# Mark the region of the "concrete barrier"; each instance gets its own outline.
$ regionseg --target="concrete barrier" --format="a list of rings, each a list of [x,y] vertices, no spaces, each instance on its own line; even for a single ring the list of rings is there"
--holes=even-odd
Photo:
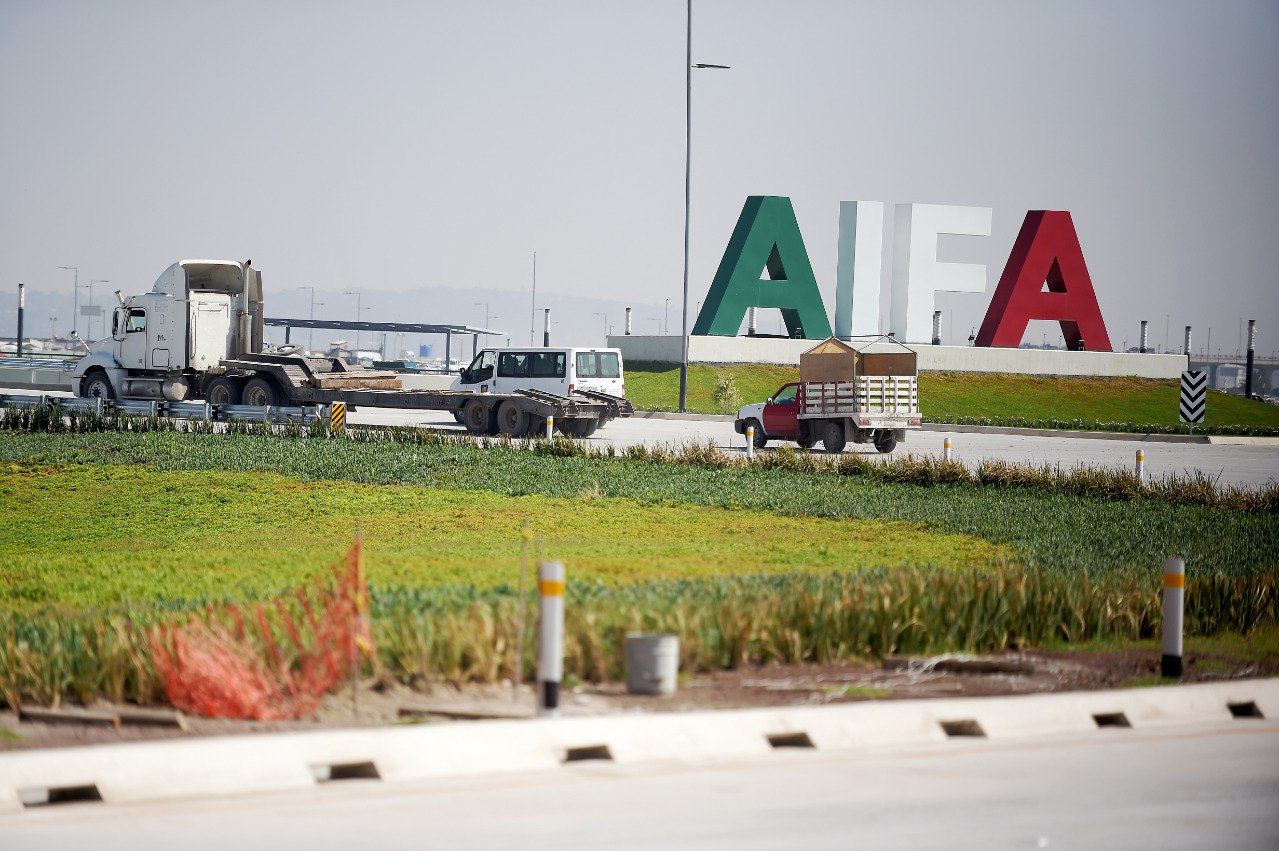
[[[991,698],[874,701],[813,707],[793,707],[710,712],[637,714],[510,721],[462,722],[425,726],[228,737],[0,753],[0,810],[14,811],[60,797],[60,791],[90,789],[107,804],[303,789],[349,777],[401,782],[444,777],[550,770],[580,759],[608,759],[623,765],[650,762],[694,763],[715,760],[759,759],[776,750],[807,746],[823,750],[871,750],[938,743],[975,736],[1002,741],[1054,735],[1122,735],[1123,728],[1154,729],[1200,724],[1255,723],[1257,718],[1279,719],[1279,678],[1100,692],[1078,692]]]
[[[909,344],[918,353],[918,370],[1068,376],[1130,376],[1164,379],[1178,378],[1187,367],[1188,359],[1183,355],[1025,349]],[[689,358],[692,363],[717,364],[765,364],[798,366],[800,354],[818,341],[751,337],[692,336],[689,340]],[[607,344],[622,350],[624,360],[679,364],[681,357],[681,338],[676,336],[611,335]]]

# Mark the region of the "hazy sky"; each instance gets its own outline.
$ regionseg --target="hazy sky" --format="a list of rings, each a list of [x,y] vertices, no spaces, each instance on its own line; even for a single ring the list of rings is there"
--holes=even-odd
[[[538,300],[563,310],[562,341],[598,342],[603,324],[586,310],[637,304],[637,331],[651,334],[666,298],[680,303],[683,235],[685,21],[683,0],[492,2],[77,2],[0,0],[0,324],[11,335],[17,283],[70,302],[71,265],[128,293],[144,291],[169,262],[183,257],[252,258],[267,283],[268,314],[305,315],[305,284],[330,292],[320,316],[355,318],[355,299],[339,292],[361,287],[368,320],[483,322],[482,297],[504,318],[491,323],[527,337],[532,254],[538,252]],[[1263,351],[1279,341],[1279,272],[1273,259],[1279,208],[1279,4],[1272,0],[1196,2],[907,2],[696,0],[693,61],[732,65],[731,71],[694,71],[691,302],[703,299],[746,195],[790,195],[832,319],[838,203],[843,199],[992,206],[993,237],[946,240],[942,259],[987,263],[988,294],[941,295],[951,343],[979,324],[1024,214],[1032,207],[1072,211],[1114,345],[1135,345],[1139,319],[1151,319],[1152,343],[1178,346],[1185,323],[1196,327],[1196,345],[1235,350],[1240,318],[1257,318]]]

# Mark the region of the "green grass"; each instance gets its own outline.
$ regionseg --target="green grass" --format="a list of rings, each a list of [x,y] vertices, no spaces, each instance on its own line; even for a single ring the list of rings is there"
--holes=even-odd
[[[277,474],[210,471],[152,471],[136,466],[75,466],[51,468],[10,465],[0,470],[0,500],[26,509],[0,514],[0,605],[32,608],[55,605],[110,606],[155,602],[185,608],[207,600],[252,598],[297,585],[330,566],[362,527],[370,582],[380,586],[489,586],[518,583],[521,528],[528,521],[546,552],[570,565],[574,581],[632,581],[654,578],[851,569],[912,563],[948,568],[982,567],[1012,558],[1012,550],[965,535],[927,533],[916,523],[788,516],[704,506],[692,509],[620,498],[508,497],[485,491],[298,480]]]
[[[691,364],[689,368],[687,391],[688,410],[699,413],[719,413],[713,399],[716,377],[720,374],[731,375],[734,379],[743,404],[761,402],[785,383],[798,380],[798,368],[762,365],[717,367],[701,364]],[[678,407],[679,366],[661,363],[629,362],[625,364],[627,396],[638,410],[660,410],[675,411]]]
[[[724,469],[643,460],[548,456],[517,448],[371,443],[262,436],[107,432],[74,436],[10,433],[0,440],[0,460],[43,463],[141,464],[162,471],[273,472],[306,480],[410,485],[452,491],[477,490],[505,496],[573,499],[583,494],[626,499],[648,505],[740,509],[790,517],[900,521],[938,533],[966,535],[1004,546],[1030,566],[1056,571],[1104,573],[1125,567],[1158,573],[1164,559],[1175,554],[1186,558],[1189,573],[1218,571],[1239,576],[1273,572],[1278,564],[1279,514],[1139,499],[1123,502],[1051,490],[958,484],[929,486],[885,483],[861,477],[752,466]],[[253,503],[230,493],[211,506],[235,516],[252,515]],[[335,517],[319,513],[306,515],[312,523],[332,524]],[[343,535],[352,527],[350,513],[336,517]],[[192,494],[174,494],[174,501],[203,499],[198,489]]]
[[[957,418],[1018,418],[1026,420],[1077,420],[1105,423],[1143,423],[1171,427],[1178,426],[1179,382],[1172,380],[1121,378],[1053,377],[964,373],[923,373],[920,378],[920,403],[924,417],[935,422],[950,422]],[[718,367],[696,364],[689,367],[688,410],[703,413],[717,413],[712,399],[716,375],[721,373],[733,376],[744,404],[763,401],[784,383],[799,380],[798,368],[763,365],[738,365]],[[627,395],[640,410],[674,410],[678,404],[678,365],[627,362]],[[1250,401],[1237,396],[1210,390],[1205,423],[1197,429],[1201,431],[1228,426],[1279,429],[1279,407]]]

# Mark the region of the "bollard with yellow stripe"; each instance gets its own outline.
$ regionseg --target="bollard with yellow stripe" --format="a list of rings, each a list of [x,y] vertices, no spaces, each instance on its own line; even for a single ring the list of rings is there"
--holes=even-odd
[[[539,714],[551,716],[558,714],[559,685],[562,678],[563,656],[563,631],[565,576],[564,565],[560,562],[541,562],[538,567],[539,579],[538,678]]]
[[[1164,563],[1162,599],[1163,615],[1161,673],[1163,677],[1179,678],[1182,674],[1185,568],[1183,558],[1170,558]]]
[[[328,415],[328,431],[330,435],[337,434],[344,434],[346,429],[346,404],[343,402],[335,402],[330,404]]]

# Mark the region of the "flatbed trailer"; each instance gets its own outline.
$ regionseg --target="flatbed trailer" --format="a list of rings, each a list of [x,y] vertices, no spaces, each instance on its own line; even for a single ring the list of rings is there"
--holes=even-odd
[[[476,434],[505,434],[516,437],[542,430],[547,419],[552,417],[561,431],[572,434],[594,424],[635,414],[628,399],[592,391],[575,391],[565,396],[534,390],[519,390],[508,393],[478,392],[467,390],[410,390],[373,386],[384,380],[398,382],[397,374],[348,365],[338,360],[307,358],[297,355],[255,353],[222,360],[220,375],[243,382],[243,402],[252,405],[329,405],[338,401],[352,407],[386,408],[442,411],[456,414],[469,431]]]

